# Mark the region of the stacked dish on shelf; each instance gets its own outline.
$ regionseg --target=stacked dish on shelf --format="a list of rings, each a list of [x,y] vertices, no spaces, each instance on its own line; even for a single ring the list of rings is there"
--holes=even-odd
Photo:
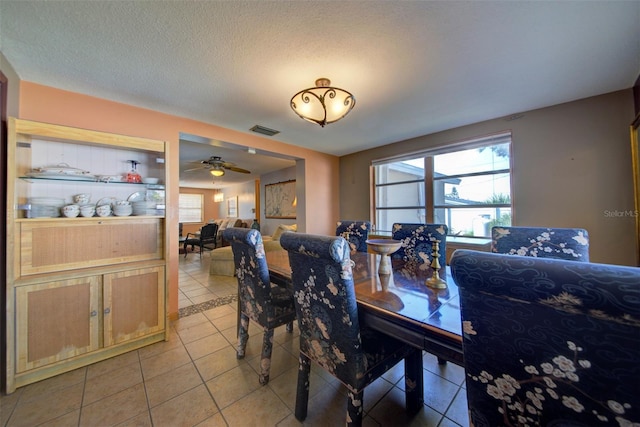
[[[32,197],[28,199],[28,204],[26,208],[26,218],[33,218],[60,217],[61,215],[61,209],[65,204],[65,200],[61,198],[45,197]]]
[[[122,200],[118,200],[120,201],[116,201],[113,205],[113,212],[115,216],[129,216],[132,214],[133,210],[131,203],[128,201]]]
[[[145,192],[137,192],[130,195],[127,201],[131,202],[134,216],[142,216],[149,215],[153,216],[158,215],[164,215],[164,190],[148,190]]]
[[[164,210],[158,208],[159,204],[155,201],[140,201],[132,203],[133,209],[133,215],[137,216],[152,215],[164,215]]]

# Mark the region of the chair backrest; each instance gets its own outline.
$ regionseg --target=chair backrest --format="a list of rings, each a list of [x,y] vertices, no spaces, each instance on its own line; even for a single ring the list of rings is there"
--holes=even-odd
[[[503,426],[508,418],[515,425],[569,426],[622,425],[640,422],[640,268],[542,258],[522,257],[458,249],[451,258],[451,274],[459,287],[467,393],[472,425]]]
[[[204,243],[212,241],[214,241],[216,237],[218,228],[218,224],[212,223],[203,226],[200,231],[200,238],[203,242]]]
[[[294,292],[294,299],[300,332],[300,351],[319,364],[335,376],[350,384],[355,384],[355,379],[364,372],[366,364],[361,346],[360,332],[349,245],[343,237],[322,236],[299,233],[284,233],[279,240],[282,246],[289,254]]]
[[[491,229],[492,236],[491,251],[495,253],[562,259],[589,262],[589,238],[587,230],[580,228],[562,228],[528,227],[515,226],[511,227],[500,227],[496,226]]]
[[[253,229],[233,228],[223,230],[223,238],[231,245],[234,258],[235,271],[239,287],[239,296],[241,308],[251,319],[264,326],[274,317],[270,286],[270,277],[261,235],[259,231]]]
[[[439,246],[439,262],[442,269],[446,266],[446,239],[448,231],[448,227],[444,224],[419,224],[393,223],[392,236],[393,239],[402,241],[402,245],[398,251],[391,255],[391,259],[401,259],[405,261],[409,261],[413,260],[419,263],[427,263],[431,265],[433,258],[433,242],[436,240],[440,241]]]
[[[351,250],[362,252],[367,252],[367,246],[366,242],[371,226],[370,221],[337,221],[336,236],[340,236],[346,239],[349,243]]]

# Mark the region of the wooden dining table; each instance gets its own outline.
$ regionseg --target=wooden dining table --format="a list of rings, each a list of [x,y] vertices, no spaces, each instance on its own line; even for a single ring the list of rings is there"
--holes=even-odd
[[[442,269],[439,274],[446,283],[446,289],[435,289],[427,286],[425,281],[433,276],[433,269],[415,262],[404,262],[400,260],[392,260],[392,275],[378,275],[379,255],[361,252],[352,252],[354,286],[361,322],[365,326],[389,335],[422,349],[436,356],[441,364],[450,361],[459,365],[463,365],[461,323],[458,288],[452,278],[448,268]],[[285,249],[266,252],[271,281],[281,286],[292,286],[288,253]]]

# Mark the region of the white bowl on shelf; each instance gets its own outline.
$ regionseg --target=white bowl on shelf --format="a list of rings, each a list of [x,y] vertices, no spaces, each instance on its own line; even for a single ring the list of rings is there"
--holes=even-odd
[[[90,194],[83,193],[81,194],[77,194],[73,196],[73,200],[75,204],[82,205],[80,206],[89,204],[91,198]]]
[[[118,205],[120,206],[115,206],[113,210],[113,214],[116,216],[129,216],[132,214],[133,210],[131,206],[129,205]]]
[[[96,211],[96,207],[93,205],[85,205],[80,207],[80,215],[83,217],[92,217],[95,215]]]
[[[62,208],[62,212],[65,217],[72,218],[77,217],[80,213],[80,209],[79,205],[75,204],[70,204],[72,205],[67,205]]]
[[[151,184],[153,185],[158,184],[159,180],[158,178],[148,177],[144,177],[146,178],[142,178],[142,182],[146,184]]]
[[[105,217],[110,216],[112,211],[111,209],[111,205],[109,204],[104,204],[106,205],[101,205],[96,207],[96,214],[101,217]]]

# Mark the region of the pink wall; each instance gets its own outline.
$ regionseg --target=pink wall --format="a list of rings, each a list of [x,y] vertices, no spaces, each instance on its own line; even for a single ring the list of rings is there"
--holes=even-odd
[[[107,132],[163,140],[168,142],[166,165],[169,171],[169,181],[167,187],[167,218],[171,231],[168,235],[167,248],[178,248],[178,211],[169,207],[176,207],[178,203],[179,186],[178,169],[179,145],[179,133],[181,132],[224,141],[297,157],[304,160],[305,167],[302,176],[298,177],[304,193],[298,194],[299,220],[307,233],[334,234],[339,212],[339,158],[330,155],[201,122],[45,86],[21,80],[19,100],[19,118]],[[178,249],[168,251],[169,311],[171,318],[177,317],[178,307]],[[307,207],[311,202],[313,209]],[[314,196],[306,198],[305,194]]]

